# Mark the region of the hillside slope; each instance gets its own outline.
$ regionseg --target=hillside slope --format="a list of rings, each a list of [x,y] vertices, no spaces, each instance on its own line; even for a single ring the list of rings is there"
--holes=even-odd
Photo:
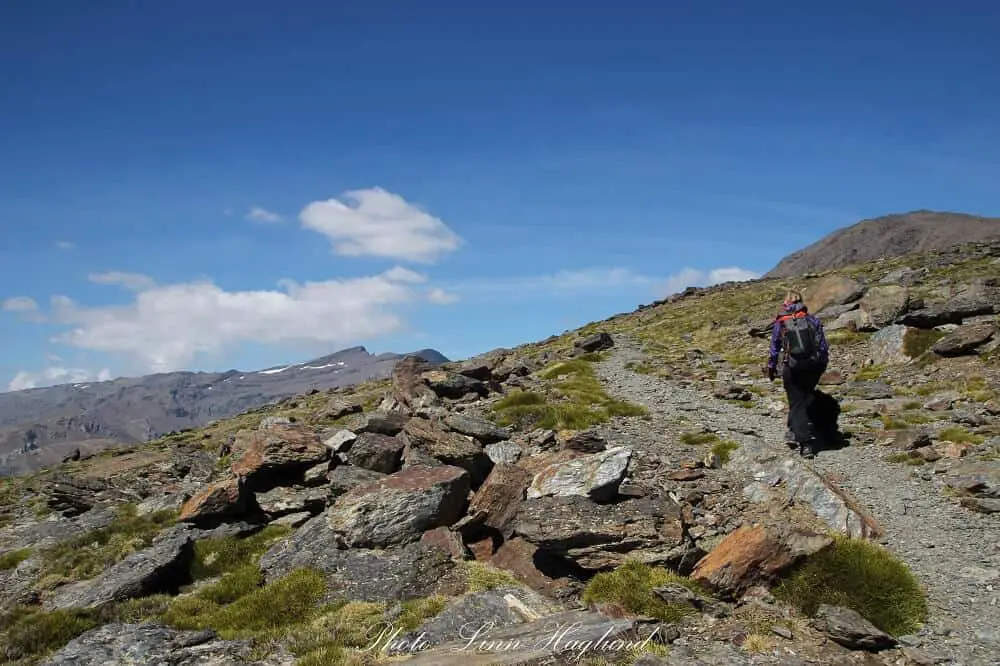
[[[350,386],[390,375],[395,364],[406,355],[393,353],[371,354],[362,345],[342,350],[310,361],[256,371],[198,372],[173,372],[84,384],[68,384],[0,394],[0,474],[27,471],[57,461],[77,447],[86,455],[111,445],[145,441],[169,432],[202,426],[214,420],[231,416],[282,398],[317,390]],[[438,351],[426,349],[414,353],[434,363],[448,361]]]
[[[786,277],[839,268],[852,264],[899,256],[910,253],[944,249],[958,244],[1000,239],[1000,218],[990,218],[958,213],[920,210],[901,214],[894,214],[865,220],[835,232],[805,248],[790,254],[763,277]]]
[[[412,357],[395,364],[391,378],[289,398],[204,427],[0,483],[0,653],[17,666],[124,663],[141,653],[150,662],[243,664],[247,666],[543,664],[564,663],[635,666],[821,664],[993,666],[1000,651],[1000,312],[1000,241],[858,265],[804,279],[776,278],[698,288],[550,339],[435,367]],[[811,461],[786,447],[783,387],[762,377],[770,322],[786,289],[799,287],[826,325],[833,355],[822,388],[840,401],[840,434]],[[374,644],[372,627],[395,638]],[[470,644],[470,627],[486,631]],[[554,626],[571,628],[553,641]]]

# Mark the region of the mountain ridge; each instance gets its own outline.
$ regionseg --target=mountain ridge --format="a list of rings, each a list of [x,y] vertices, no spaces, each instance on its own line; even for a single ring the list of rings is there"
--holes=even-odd
[[[959,245],[1000,239],[1000,217],[989,217],[965,213],[920,209],[902,213],[893,213],[863,220],[835,231],[809,245],[782,258],[771,270],[764,274],[763,278],[799,276],[807,273],[839,269],[854,264],[915,253],[942,250]]]

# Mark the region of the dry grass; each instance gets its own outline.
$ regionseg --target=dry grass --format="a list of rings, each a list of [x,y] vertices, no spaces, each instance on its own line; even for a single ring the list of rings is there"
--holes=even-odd
[[[629,560],[613,571],[599,573],[589,581],[582,596],[583,603],[611,603],[622,607],[633,614],[654,617],[666,622],[674,622],[696,611],[691,607],[668,604],[653,593],[653,589],[671,583],[680,584],[699,594],[705,593],[696,583],[665,568],[655,568],[634,560]]]

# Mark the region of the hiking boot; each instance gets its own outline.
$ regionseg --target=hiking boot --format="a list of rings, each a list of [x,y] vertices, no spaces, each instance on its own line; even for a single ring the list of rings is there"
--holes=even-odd
[[[785,441],[789,448],[795,449],[799,447],[795,434],[792,430],[788,429],[785,434]]]
[[[802,444],[801,449],[801,454],[803,458],[807,459],[811,459],[815,458],[817,451],[817,443],[815,439],[812,439]]]

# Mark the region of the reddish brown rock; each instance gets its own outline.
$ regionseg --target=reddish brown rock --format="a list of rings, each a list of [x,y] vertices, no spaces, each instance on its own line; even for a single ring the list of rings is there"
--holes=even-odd
[[[681,469],[666,475],[666,479],[677,481],[694,481],[703,478],[705,475],[704,471],[697,469]]]
[[[492,538],[484,538],[469,544],[468,548],[475,560],[483,562],[490,560],[495,551],[495,545]]]
[[[525,497],[526,488],[531,481],[531,474],[522,468],[512,465],[499,465],[494,467],[481,488],[477,491],[470,504],[469,513],[483,511],[488,515],[482,524],[499,532],[505,539],[511,535],[513,521],[521,504]]]
[[[245,488],[238,478],[227,478],[208,485],[184,503],[180,510],[178,520],[183,522],[200,523],[209,523],[223,518],[241,514],[245,510],[247,494]]]
[[[454,523],[463,515],[469,490],[469,475],[465,470],[453,466],[441,465],[433,467],[416,466],[408,468],[372,483],[354,487],[339,498],[327,511],[327,519],[330,527],[343,537],[345,543],[351,547],[382,548],[416,541],[425,531]]]
[[[503,543],[488,562],[494,567],[505,571],[532,589],[551,598],[557,598],[560,592],[569,586],[569,580],[565,578],[554,579],[539,571],[535,564],[536,546],[520,538],[515,538]]]
[[[478,487],[485,479],[493,464],[480,443],[471,438],[458,433],[444,430],[431,420],[422,418],[414,418],[406,423],[403,432],[408,443],[404,451],[403,458],[408,461],[413,457],[427,456],[446,465],[452,465],[466,470],[469,474],[473,487]]]
[[[717,591],[725,598],[737,598],[746,590],[752,586],[770,581],[805,557],[832,545],[833,541],[830,537],[799,529],[779,530],[758,525],[751,527],[745,526],[728,535],[706,556],[697,563],[691,575],[693,579]]]
[[[389,474],[397,470],[401,462],[405,444],[401,439],[376,433],[361,433],[352,444],[350,449],[343,456],[344,460],[352,465],[360,468],[382,473]]]
[[[412,412],[421,408],[436,405],[440,400],[421,375],[427,371],[432,370],[432,366],[420,357],[414,356],[408,356],[394,366],[392,380],[392,395],[396,401]]]
[[[331,451],[311,428],[297,425],[278,425],[263,431],[240,431],[236,439],[244,453],[232,465],[233,473],[250,481],[257,487],[264,476],[271,474],[283,474],[299,470],[304,471],[317,464],[327,461],[331,455]]]
[[[428,531],[424,532],[419,541],[422,544],[438,548],[446,552],[454,559],[467,559],[470,553],[463,543],[459,535],[447,527],[439,527]]]

